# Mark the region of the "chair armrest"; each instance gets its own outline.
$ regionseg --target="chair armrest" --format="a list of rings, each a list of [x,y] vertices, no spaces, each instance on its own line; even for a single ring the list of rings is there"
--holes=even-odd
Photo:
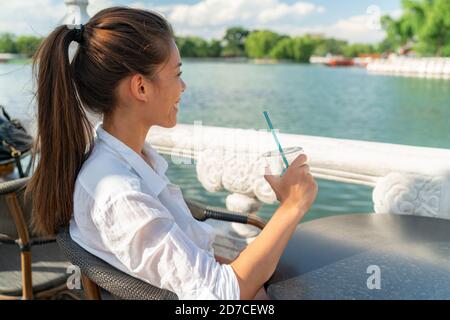
[[[22,178],[9,181],[2,182],[0,188],[0,195],[4,195],[17,192],[26,187],[26,185],[28,182],[30,178],[28,177],[24,177],[26,178]]]
[[[47,237],[32,237],[30,240],[31,245],[41,245],[56,242],[56,237],[54,236],[51,236]]]
[[[189,199],[185,199],[186,202],[194,218],[200,221],[204,221],[210,219],[248,224],[255,226],[262,230],[265,226],[266,222],[255,214],[242,214],[218,207],[207,206],[203,204]]]

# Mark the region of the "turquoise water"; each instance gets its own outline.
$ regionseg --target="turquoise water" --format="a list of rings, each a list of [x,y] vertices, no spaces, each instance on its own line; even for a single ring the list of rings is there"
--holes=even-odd
[[[335,69],[319,66],[292,64],[262,65],[184,60],[183,65],[183,77],[188,87],[183,96],[179,114],[179,122],[192,124],[196,121],[202,121],[204,125],[257,129],[267,128],[261,111],[268,110],[273,123],[281,132],[349,139],[353,139],[443,148],[450,148],[450,80],[426,79],[371,75],[361,68],[339,68]],[[325,216],[349,213],[373,212],[371,188],[319,180],[319,194],[316,202],[304,221]],[[14,116],[29,117],[33,109],[30,103],[32,91],[29,65],[0,65],[0,104],[5,104]],[[182,187],[185,196],[216,205],[223,205],[227,192],[207,193],[197,181],[194,167],[179,167],[172,165],[168,172],[169,178]],[[264,205],[259,215],[269,218],[276,207]]]

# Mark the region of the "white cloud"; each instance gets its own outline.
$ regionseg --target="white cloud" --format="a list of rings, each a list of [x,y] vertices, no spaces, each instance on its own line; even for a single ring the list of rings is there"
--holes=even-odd
[[[319,33],[327,36],[349,41],[351,43],[359,42],[360,43],[374,43],[382,41],[386,35],[385,31],[381,28],[380,21],[381,16],[386,14],[396,19],[400,17],[402,13],[402,9],[389,12],[380,12],[376,13],[368,11],[366,15],[362,15],[352,16],[348,18],[339,20],[333,24],[325,26],[316,26],[314,27],[295,30],[294,33],[300,34],[309,33]]]
[[[386,14],[396,19],[401,16],[402,10],[396,10],[392,12],[380,12],[378,16],[374,16],[369,13],[365,15],[358,15],[339,20],[334,23],[327,25],[322,25],[308,26],[304,27],[293,24],[273,24],[270,29],[274,30],[281,33],[293,36],[298,36],[308,34],[320,34],[327,37],[333,37],[339,39],[346,40],[352,43],[374,43],[382,41],[386,35],[386,34],[379,24],[380,17]]]
[[[207,0],[203,0],[193,5],[180,4],[161,6],[149,6],[142,2],[134,2],[131,6],[153,9],[164,14],[171,23],[178,35],[198,35],[207,38],[218,38],[222,37],[224,32],[227,27],[240,25],[250,29],[259,28],[265,28],[269,29],[278,24],[294,24],[299,22],[303,18],[312,14],[323,13],[326,8],[307,2],[299,1],[291,5],[286,4],[278,0]]]
[[[281,33],[292,35],[301,35],[307,33],[317,33],[354,42],[376,42],[382,40],[385,35],[383,30],[370,27],[370,19],[373,19],[373,14],[358,15],[339,20],[329,25],[303,25],[304,18],[325,13],[325,8],[310,2],[299,1],[289,5],[279,0],[202,0],[194,4],[180,4],[157,6],[150,4],[146,1],[136,1],[130,4],[131,7],[147,8],[159,11],[171,22],[177,35],[197,35],[206,39],[221,38],[228,27],[240,25],[248,29],[269,29]],[[65,14],[66,9],[62,0],[56,3],[51,0],[28,0],[12,1],[0,0],[1,9],[0,14],[0,32],[12,32],[18,34],[26,34],[45,35],[53,29]],[[113,0],[89,0],[88,12],[90,16],[102,9],[115,5],[121,1]],[[401,9],[388,13],[395,18],[401,16]]]
[[[278,21],[287,21],[284,19],[294,19],[308,15],[315,12],[323,12],[323,7],[318,7],[311,3],[302,2],[298,2],[292,5],[282,4],[280,3],[275,6],[265,9],[258,15],[258,19],[260,23],[264,23]]]
[[[0,6],[1,6],[0,17],[0,32],[11,32],[17,34],[31,34],[39,36],[47,34],[50,29],[56,26],[58,22],[64,15],[66,10],[63,2],[54,5],[51,0],[15,1],[10,1],[2,0]]]
[[[379,8],[374,6],[363,15],[352,16],[328,25],[322,25],[302,26],[302,18],[315,14],[321,14],[325,12],[325,8],[309,2],[300,1],[290,5],[277,0],[232,0],[204,0],[192,5],[176,5],[151,7],[141,2],[135,2],[135,6],[156,10],[164,14],[172,24],[178,35],[197,35],[209,39],[222,37],[227,27],[239,25],[249,29],[268,29],[288,35],[302,35],[308,33],[322,34],[329,37],[334,37],[353,42],[371,43],[380,41],[385,37],[385,33],[378,25],[379,18],[384,14]],[[398,10],[389,14],[397,18],[402,12]]]
[[[91,17],[96,13],[101,10],[112,6],[117,5],[114,0],[89,0],[89,4],[87,10],[90,17]]]
[[[173,24],[181,24],[186,26],[224,25],[244,23],[249,24],[263,24],[286,19],[299,18],[324,9],[308,2],[298,2],[292,5],[288,5],[275,0],[261,0],[257,1],[247,0],[236,0],[232,1],[226,0],[205,0],[193,5],[176,5],[169,7],[160,7],[169,11],[168,18]]]
[[[59,0],[56,4],[50,0],[24,0],[14,1],[0,0],[0,32],[9,32],[17,34],[27,34],[39,36],[46,36],[51,30],[57,26],[66,13],[66,6],[63,0]],[[88,12],[90,16],[102,9],[114,5],[114,0],[89,0]]]
[[[346,39],[352,42],[377,42],[382,40],[385,36],[385,32],[374,23],[367,15],[361,15],[357,16],[353,16],[349,18],[340,20],[334,24],[327,28],[325,28],[325,33],[329,36],[342,39]]]

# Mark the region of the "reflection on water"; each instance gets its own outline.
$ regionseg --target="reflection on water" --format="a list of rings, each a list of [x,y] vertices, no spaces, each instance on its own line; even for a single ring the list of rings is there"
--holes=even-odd
[[[258,65],[239,63],[205,62],[185,60],[183,64],[183,77],[188,87],[183,96],[178,116],[179,122],[191,124],[195,121],[202,121],[204,125],[258,129],[267,128],[261,111],[268,110],[274,124],[281,132],[393,143],[431,147],[450,148],[450,80],[426,79],[368,75],[363,68],[331,68],[298,64]],[[319,195],[313,208],[305,220],[336,214],[373,212],[370,188],[325,181],[319,181]],[[23,118],[32,115],[34,111],[30,103],[32,96],[32,85],[29,65],[0,65],[0,104],[4,104],[13,116]],[[194,167],[183,168],[172,165],[168,171],[170,179],[181,186],[186,196],[215,205],[224,205],[226,192],[211,194],[202,189],[196,178]],[[263,217],[269,217],[277,207],[264,205],[261,211]]]

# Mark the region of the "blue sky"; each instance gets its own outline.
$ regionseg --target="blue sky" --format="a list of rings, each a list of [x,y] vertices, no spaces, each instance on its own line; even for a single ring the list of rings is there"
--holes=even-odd
[[[142,0],[89,0],[88,13],[92,15],[106,7],[114,5],[124,5],[156,10],[164,14],[172,24],[177,35],[196,35],[207,39],[216,38],[221,38],[227,27],[238,25],[251,29],[269,29],[282,33],[292,35],[301,35],[307,33],[318,33],[354,42],[378,42],[385,36],[378,23],[379,16],[386,14],[396,17],[401,14],[401,7],[400,0],[239,0],[154,0],[150,1]],[[63,0],[0,0],[0,32],[12,32],[16,34],[29,34],[44,35],[51,31],[65,14],[66,8]]]

